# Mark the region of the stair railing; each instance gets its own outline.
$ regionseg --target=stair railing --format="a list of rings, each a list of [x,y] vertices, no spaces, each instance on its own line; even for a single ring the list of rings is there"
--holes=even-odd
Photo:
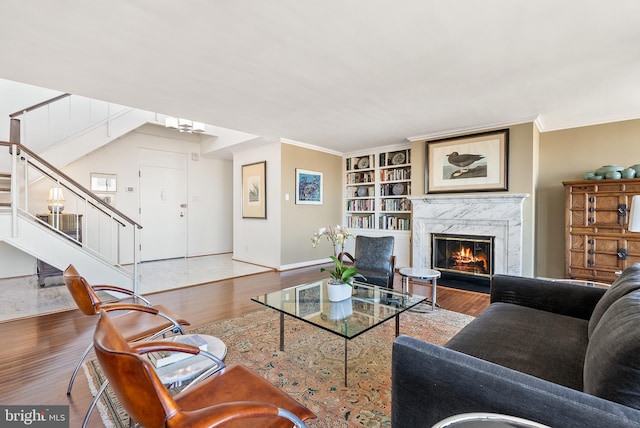
[[[40,153],[52,146],[82,135],[102,125],[106,124],[107,137],[110,133],[111,122],[127,112],[134,109],[111,103],[65,93],[50,99],[19,110],[9,115],[12,127],[18,125],[22,137],[21,141],[9,139],[13,142],[19,142],[31,148],[31,150]]]
[[[133,263],[133,290],[139,292],[138,257],[138,234],[142,226],[132,219],[106,202],[99,196],[54,166],[20,143],[17,135],[18,142],[0,142],[0,149],[4,146],[11,158],[11,203],[13,236],[18,237],[18,215],[24,215],[58,233],[63,235],[106,263],[120,267],[124,264]],[[52,222],[42,220],[39,215],[48,211],[46,195],[52,187],[61,188],[64,193],[64,210],[83,217],[82,226],[79,221],[75,222],[75,236],[83,238],[77,239],[61,231],[60,217],[54,213]]]

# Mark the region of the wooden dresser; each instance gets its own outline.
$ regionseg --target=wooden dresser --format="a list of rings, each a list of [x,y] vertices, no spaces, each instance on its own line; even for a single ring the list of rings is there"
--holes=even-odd
[[[571,278],[610,283],[614,281],[617,273],[636,262],[640,262],[640,233],[627,232],[628,217],[632,196],[640,194],[640,179],[621,179],[617,180],[596,180],[564,182],[565,190],[565,276]]]
[[[63,213],[59,214],[38,214],[37,217],[42,221],[58,229],[70,238],[76,239],[78,241],[82,242],[82,215]],[[62,276],[62,271],[38,259],[37,262],[37,266],[38,282],[41,287],[45,286],[45,278],[53,276]]]

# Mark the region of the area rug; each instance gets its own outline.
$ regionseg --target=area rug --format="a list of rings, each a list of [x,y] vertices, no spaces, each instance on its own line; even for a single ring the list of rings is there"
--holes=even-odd
[[[285,351],[279,351],[279,314],[273,310],[263,309],[243,316],[218,322],[189,332],[215,336],[223,340],[228,348],[225,364],[240,363],[255,371],[312,410],[319,418],[308,422],[308,427],[338,427],[361,426],[374,428],[391,426],[391,351],[395,333],[395,324],[392,319],[348,342],[348,387],[344,387],[344,339],[300,321],[285,316]],[[434,312],[406,312],[400,316],[400,333],[409,335],[437,344],[443,344],[469,322],[474,317],[440,309]],[[110,390],[100,405],[100,412],[106,427],[129,427],[129,420]],[[96,391],[96,382],[101,382],[102,376],[96,360],[85,363],[85,369],[92,391]]]

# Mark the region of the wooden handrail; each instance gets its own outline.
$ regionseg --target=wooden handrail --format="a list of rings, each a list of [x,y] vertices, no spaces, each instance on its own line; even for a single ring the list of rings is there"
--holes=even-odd
[[[54,171],[66,181],[70,183],[84,193],[89,195],[99,203],[106,207],[108,211],[113,212],[125,220],[139,229],[143,227],[120,211],[105,202],[91,191],[42,158],[25,146],[15,143],[0,141],[0,146],[5,146],[10,147],[14,145],[18,146],[19,151],[27,153],[32,157],[38,160],[42,164]],[[52,175],[35,165],[33,166],[53,180],[58,181]],[[75,194],[78,194],[67,186],[64,186]]]
[[[30,111],[35,110],[52,103],[64,98],[68,97],[72,94],[68,93],[65,93],[60,95],[39,103],[18,111],[9,115],[10,118],[14,118]]]

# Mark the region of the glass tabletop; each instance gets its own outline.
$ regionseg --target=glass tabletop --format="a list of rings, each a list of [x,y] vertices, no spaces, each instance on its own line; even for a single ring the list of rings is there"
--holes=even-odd
[[[352,297],[340,302],[329,302],[327,295],[327,287],[328,279],[296,286],[253,297],[252,300],[282,313],[304,321],[348,339],[353,338],[417,305],[425,300],[425,296],[407,294],[380,287],[354,282]]]

